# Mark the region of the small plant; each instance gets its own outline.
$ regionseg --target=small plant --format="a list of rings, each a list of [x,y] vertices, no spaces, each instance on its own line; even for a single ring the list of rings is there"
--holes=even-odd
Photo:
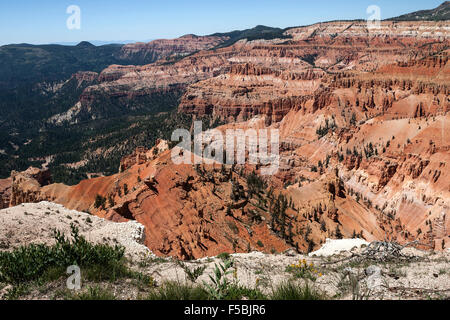
[[[223,264],[215,265],[214,276],[210,275],[211,284],[204,282],[204,285],[208,293],[212,299],[217,300],[223,300],[227,295],[229,291],[231,283],[229,281],[226,276],[233,273],[233,270],[229,270],[233,267],[233,260],[227,260]]]
[[[25,285],[24,284],[20,285],[14,286],[6,290],[6,292],[2,298],[2,299],[7,300],[16,300],[22,296],[29,293],[29,288]]]
[[[229,253],[225,252],[224,252],[220,254],[216,257],[218,258],[224,261],[225,261],[229,260],[231,256],[230,255]]]
[[[227,294],[225,298],[223,299],[228,300],[235,300],[233,301],[241,300],[245,298],[249,300],[266,300],[267,298],[260,290],[256,288],[256,289],[249,288],[234,283],[229,286]]]
[[[343,296],[347,294],[351,294],[352,300],[367,300],[372,293],[370,289],[360,283],[361,275],[355,274],[348,268],[346,268],[337,283],[337,287],[339,291],[338,296]]]
[[[100,208],[104,209],[106,204],[106,198],[101,196],[102,195],[97,194],[95,200],[94,206],[96,209]]]
[[[141,259],[138,263],[138,266],[141,268],[145,268],[152,265],[153,264],[159,264],[166,263],[169,261],[164,258],[160,257],[146,257],[145,259]]]
[[[208,292],[201,286],[194,286],[191,284],[184,284],[176,282],[166,282],[160,287],[154,289],[150,292],[146,298],[148,300],[167,300],[171,301],[184,300],[208,300],[209,298]]]
[[[307,264],[306,260],[304,258],[303,260],[299,260],[299,264],[293,264],[289,266],[286,268],[286,272],[291,273],[292,273],[295,278],[310,279],[308,280],[316,281],[317,279],[318,278],[323,276],[315,267],[313,263]]]
[[[247,176],[247,182],[249,198],[253,198],[253,195],[258,195],[264,191],[267,187],[267,185],[265,181],[261,178],[254,172],[253,172]]]
[[[115,300],[115,295],[108,290],[97,286],[93,287],[89,287],[87,291],[87,292],[80,293],[72,296],[67,297],[68,299],[73,300],[104,300],[102,301],[111,300]]]
[[[339,225],[336,226],[335,235],[337,239],[343,239],[343,235],[339,227]],[[359,202],[359,196],[357,196],[357,202]]]
[[[192,270],[184,263],[180,261],[177,261],[177,264],[183,269],[187,276],[189,280],[193,283],[195,283],[198,278],[203,274],[206,268],[206,266],[202,266],[194,268]]]
[[[113,195],[109,195],[108,198],[108,202],[110,207],[114,207],[115,205],[115,203]]]
[[[0,240],[0,249],[7,249],[9,248],[9,244],[5,241],[4,240]]]
[[[324,294],[323,294],[314,288],[309,285],[311,284],[305,283],[303,286],[292,281],[287,281],[289,282],[284,282],[279,285],[273,290],[271,298],[273,300],[324,300],[325,298]]]

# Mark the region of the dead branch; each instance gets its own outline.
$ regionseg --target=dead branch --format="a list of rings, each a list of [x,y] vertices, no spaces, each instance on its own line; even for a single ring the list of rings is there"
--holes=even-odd
[[[328,262],[323,262],[322,265],[328,265],[340,263],[346,261],[354,260],[359,261],[375,261],[379,262],[400,261],[412,261],[418,258],[417,256],[413,255],[409,255],[402,253],[402,250],[410,246],[423,245],[417,240],[401,245],[393,241],[375,241],[370,243],[364,250],[359,253],[352,253],[352,255],[348,257],[334,261]]]

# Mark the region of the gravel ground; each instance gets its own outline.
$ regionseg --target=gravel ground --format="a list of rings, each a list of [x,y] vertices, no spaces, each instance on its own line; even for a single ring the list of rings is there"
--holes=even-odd
[[[329,298],[346,299],[429,299],[450,298],[450,255],[446,253],[426,253],[410,248],[408,253],[417,255],[421,260],[409,263],[396,262],[386,263],[362,263],[358,265],[343,262],[332,266],[326,264],[331,260],[338,260],[349,256],[348,252],[326,258],[320,257],[311,257],[295,254],[277,254],[273,255],[256,252],[245,254],[235,254],[231,255],[235,263],[239,283],[248,287],[257,287],[266,294],[270,293],[272,289],[282,282],[292,278],[292,273],[286,272],[286,267],[297,263],[301,260],[306,260],[308,265],[313,264],[315,269],[323,275],[314,282]],[[164,262],[149,263],[149,267],[144,268],[145,272],[151,275],[159,282],[170,280],[181,281],[187,281],[185,273],[176,263],[169,260]],[[191,269],[203,265],[207,267],[202,276],[198,278],[197,283],[208,282],[209,275],[213,273],[215,265],[223,262],[219,257],[212,257],[186,263]],[[377,287],[370,287],[371,278],[365,273],[369,266],[380,267],[380,275],[376,282]],[[351,272],[359,281],[359,287],[355,292],[347,280],[341,280],[347,273],[347,268],[351,268]],[[356,253],[360,250],[352,250]]]

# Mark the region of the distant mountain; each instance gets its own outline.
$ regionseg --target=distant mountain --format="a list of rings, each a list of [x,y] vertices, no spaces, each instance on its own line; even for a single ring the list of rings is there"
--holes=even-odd
[[[225,33],[216,33],[209,36],[226,37],[230,39],[220,44],[219,47],[225,47],[231,45],[240,40],[245,39],[250,40],[248,41],[262,39],[269,40],[277,38],[289,38],[291,37],[284,34],[285,29],[269,27],[261,25],[259,25],[251,29],[237,30]]]
[[[434,9],[427,10],[423,10],[411,13],[388,19],[394,21],[439,21],[450,20],[450,1],[446,1],[438,7]]]
[[[89,42],[92,44],[96,46],[100,46],[112,44],[117,44],[121,45],[139,42],[140,41],[134,40],[113,40],[109,41],[101,40],[90,40]],[[68,46],[74,46],[80,43],[78,42],[56,42],[51,44],[54,44]],[[144,42],[148,42],[152,41],[152,39],[151,39],[143,41]]]
[[[56,82],[66,80],[72,75],[79,71],[87,71],[100,72],[111,64],[129,65],[131,64],[136,65],[147,64],[155,61],[148,59],[140,59],[139,61],[130,56],[123,55],[121,51],[124,45],[120,44],[110,44],[98,46],[91,42],[85,41],[72,45],[48,44],[44,45],[20,44],[13,44],[0,46],[0,84],[0,94],[2,90],[9,90],[30,85],[34,85],[39,82]]]
[[[87,41],[83,41],[79,43],[75,46],[80,47],[86,47],[84,48],[90,47],[91,47],[91,48],[96,46],[91,43]]]
[[[76,46],[48,45],[15,44],[0,47],[0,60],[2,63],[0,66],[0,91],[6,89],[12,89],[26,85],[44,81],[47,82],[66,80],[73,74],[79,71],[90,71],[99,72],[108,66],[115,63],[126,64],[132,63],[132,61],[124,61],[115,57],[121,49],[121,45],[108,45],[96,47],[88,42],[82,42]]]

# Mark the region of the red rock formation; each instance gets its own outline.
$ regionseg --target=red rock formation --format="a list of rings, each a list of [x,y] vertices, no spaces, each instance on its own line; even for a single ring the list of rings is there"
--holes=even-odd
[[[31,167],[23,172],[12,171],[11,176],[11,189],[10,193],[9,206],[14,206],[23,203],[30,203],[42,201],[47,199],[45,195],[42,192],[41,187],[45,186],[51,183],[51,175],[49,170],[42,170],[35,168]]]
[[[43,187],[42,192],[51,200],[77,210],[88,211],[115,221],[123,221],[134,218],[146,227],[146,244],[155,254],[175,256],[184,259],[196,258],[218,254],[222,252],[246,252],[250,250],[259,250],[267,252],[274,250],[278,252],[286,250],[289,246],[272,232],[265,221],[270,221],[268,213],[258,208],[247,196],[245,179],[236,173],[231,173],[229,168],[223,169],[219,166],[214,167],[206,166],[197,168],[191,165],[174,165],[171,161],[171,151],[165,151],[155,159],[141,164],[136,164],[116,175],[109,177],[103,177],[82,181],[79,185],[71,187],[56,184]],[[94,204],[97,193],[108,199],[106,209],[95,208]],[[232,200],[233,184],[241,186],[239,199]]]
[[[236,46],[234,56],[228,60],[232,64],[228,73],[190,85],[180,104],[180,111],[200,115],[207,113],[223,118],[244,120],[257,114],[264,114],[272,117],[272,121],[280,121],[290,109],[308,108],[312,106],[313,112],[333,103],[331,98],[323,86],[336,89],[355,87],[365,90],[352,103],[361,103],[363,109],[373,110],[380,99],[384,109],[389,108],[395,99],[394,95],[378,92],[370,92],[376,85],[386,89],[405,79],[379,78],[371,78],[366,72],[378,71],[384,77],[392,72],[391,65],[395,64],[397,69],[407,69],[410,75],[435,76],[442,83],[447,72],[441,73],[447,68],[448,52],[442,52],[449,38],[443,23],[401,23],[383,22],[379,31],[368,32],[366,23],[335,22],[291,29],[285,32],[293,36],[293,40],[286,42],[268,41],[262,44],[257,42],[245,44],[240,48]],[[444,86],[432,83],[413,81],[414,92],[420,94],[433,91],[446,94],[448,89]],[[351,70],[367,74],[358,78],[354,73],[343,73]],[[424,114],[420,109],[413,111],[419,116]]]
[[[185,35],[179,38],[173,39],[161,39],[152,41],[148,43],[136,43],[124,45],[119,53],[118,57],[122,59],[133,59],[133,60],[154,62],[162,59],[166,59],[172,56],[185,56],[195,52],[209,49],[214,47],[229,39],[226,37]]]
[[[97,80],[98,80],[99,73],[93,72],[82,71],[75,73],[72,77],[72,79],[76,79],[78,83],[77,87],[79,87],[85,82],[87,82],[89,84],[91,84]]]
[[[155,159],[159,154],[169,149],[168,142],[164,140],[159,140],[159,138],[156,142],[154,147],[149,150],[144,147],[138,147],[132,154],[122,158],[120,164],[119,168],[119,172],[125,171],[135,165],[140,165]]]
[[[10,206],[11,190],[11,185],[12,181],[10,177],[6,179],[0,179],[0,209],[6,208]]]

